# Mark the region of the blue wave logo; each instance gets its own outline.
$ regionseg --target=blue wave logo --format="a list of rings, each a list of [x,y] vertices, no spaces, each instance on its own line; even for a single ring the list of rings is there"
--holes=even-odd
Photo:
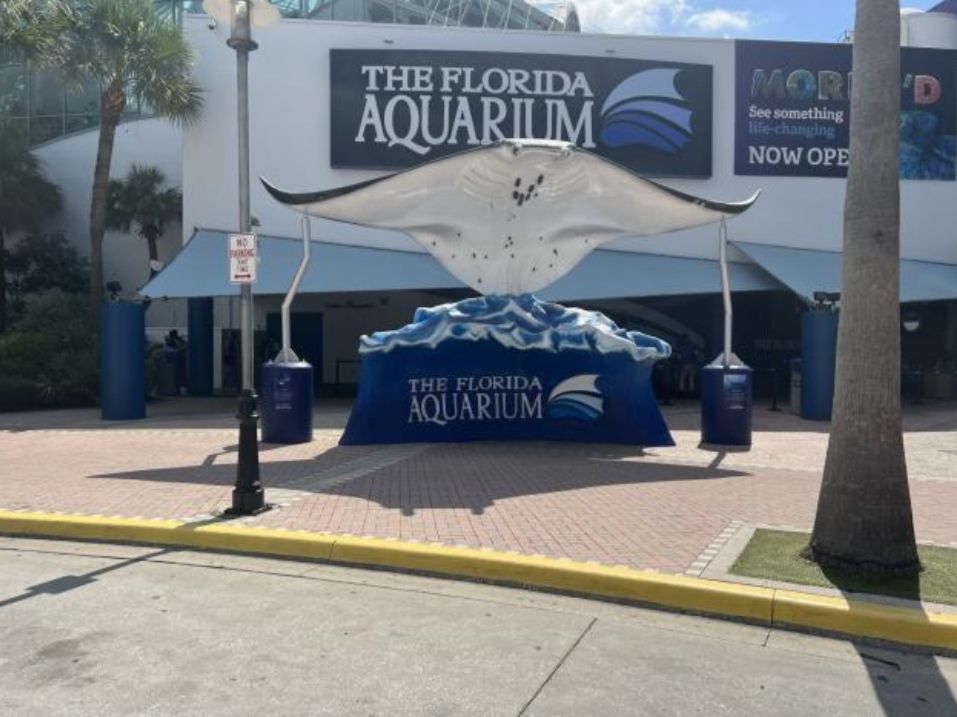
[[[693,137],[691,125],[692,113],[688,101],[675,88],[675,78],[681,70],[674,68],[657,68],[636,73],[619,84],[606,98],[600,113],[601,120],[600,141],[605,147],[614,148],[637,145],[652,148],[670,154],[675,154],[683,149]]]
[[[597,421],[604,413],[604,400],[596,384],[599,375],[593,374],[582,374],[568,379],[557,385],[549,395],[548,404],[548,413],[550,418],[559,419],[572,419],[587,422]]]

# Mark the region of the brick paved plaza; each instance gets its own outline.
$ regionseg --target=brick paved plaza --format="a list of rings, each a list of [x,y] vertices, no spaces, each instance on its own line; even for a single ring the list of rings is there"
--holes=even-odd
[[[319,401],[314,442],[297,446],[261,446],[262,478],[274,510],[245,522],[252,526],[340,533],[472,546],[681,573],[688,571],[729,526],[740,523],[811,528],[827,441],[826,426],[756,407],[754,445],[750,452],[721,454],[698,450],[698,407],[690,402],[664,410],[678,447],[642,451],[614,445],[507,443],[342,447],[336,445],[349,410],[348,403]],[[202,519],[228,506],[235,473],[236,432],[232,399],[178,399],[150,404],[146,421],[113,424],[100,421],[95,409],[0,415],[0,509],[149,518]],[[918,539],[957,545],[957,403],[910,406],[905,413],[906,440]]]

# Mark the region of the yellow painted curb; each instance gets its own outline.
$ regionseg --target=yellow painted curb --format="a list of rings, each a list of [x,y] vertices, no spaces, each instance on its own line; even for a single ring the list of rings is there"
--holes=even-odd
[[[226,524],[200,524],[177,521],[150,520],[54,514],[38,514],[0,511],[0,533],[165,545],[324,560],[330,560],[334,540],[334,536],[253,528],[233,527]]]
[[[485,550],[410,543],[369,538],[338,537],[334,544],[332,562],[383,566],[530,586],[599,597],[654,604],[678,609],[737,617],[767,624],[771,624],[773,591],[766,588],[666,575],[646,571],[589,564],[566,560],[496,552]]]
[[[885,640],[913,645],[957,650],[957,615],[948,613],[937,613],[909,607],[891,605],[783,590],[775,590],[774,623]]]
[[[556,590],[597,597],[645,603],[689,611],[734,617],[771,625],[774,591],[764,588],[548,558],[381,539],[282,531],[215,524],[190,524],[182,522],[0,511],[0,533],[179,546],[322,560],[330,562],[384,567],[456,577],[471,578]]]
[[[0,511],[0,534],[154,544],[318,560],[336,563],[372,566],[482,580],[652,605],[706,614],[739,618],[770,626],[791,626],[847,635],[880,639],[911,645],[957,650],[957,615],[805,593],[571,561],[469,548],[235,526],[222,523],[201,523]]]

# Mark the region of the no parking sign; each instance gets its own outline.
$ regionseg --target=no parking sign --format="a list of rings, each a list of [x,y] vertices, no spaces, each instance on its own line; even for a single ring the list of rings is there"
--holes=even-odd
[[[256,235],[251,233],[230,234],[228,238],[229,248],[230,283],[237,284],[255,283],[257,279],[257,252],[258,244]]]

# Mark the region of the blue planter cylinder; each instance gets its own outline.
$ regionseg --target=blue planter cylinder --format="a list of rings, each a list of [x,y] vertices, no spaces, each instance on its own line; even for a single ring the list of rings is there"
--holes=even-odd
[[[836,352],[839,313],[831,311],[814,311],[803,314],[801,318],[801,369],[802,375],[800,416],[806,420],[829,421],[831,417],[835,380]]]
[[[311,442],[313,435],[313,367],[307,362],[301,361],[297,363],[267,363],[262,368],[262,393],[261,406],[262,428],[262,441],[268,443],[293,444]]]
[[[100,318],[100,391],[101,417],[105,420],[132,420],[145,418],[146,387],[145,378],[145,308],[141,303],[107,302],[102,304]]]
[[[213,320],[214,314],[212,297],[188,298],[188,391],[191,396],[211,396],[213,392]]]
[[[701,442],[706,445],[747,447],[751,445],[752,437],[753,371],[748,366],[728,366],[710,364],[701,369],[700,376],[702,420],[701,425]]]

